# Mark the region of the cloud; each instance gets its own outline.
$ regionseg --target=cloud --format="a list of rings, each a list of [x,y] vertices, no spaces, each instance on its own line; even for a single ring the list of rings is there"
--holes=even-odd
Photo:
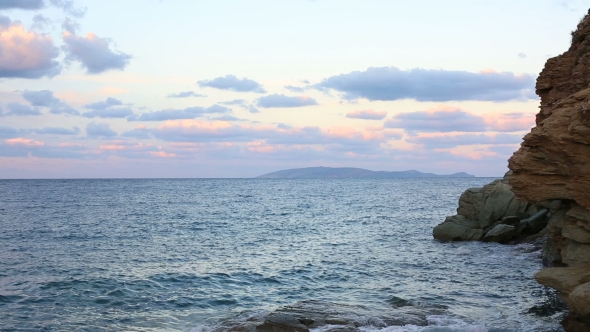
[[[63,135],[76,135],[80,133],[80,129],[78,127],[74,127],[70,129],[66,128],[54,127],[45,127],[41,129],[36,129],[30,130],[33,132],[37,134],[44,134]]]
[[[288,85],[286,86],[284,86],[284,88],[292,92],[298,93],[302,93],[308,89],[309,88],[303,87],[299,87]]]
[[[218,77],[212,80],[202,80],[197,82],[200,87],[207,87],[219,89],[224,90],[229,90],[239,92],[248,92],[265,93],[266,91],[261,84],[253,80],[246,78],[240,79],[233,75],[227,75],[224,77]]]
[[[227,121],[204,121],[192,119],[188,120],[180,120],[168,121],[154,129],[152,133],[158,139],[171,142],[194,142],[209,143],[213,142],[220,143],[243,144],[247,142],[262,142],[266,145],[298,146],[307,145],[315,146],[319,149],[329,149],[335,151],[366,153],[378,150],[381,143],[391,139],[401,139],[401,133],[388,130],[378,132],[360,131],[346,127],[335,127],[324,129],[318,127],[264,126],[254,126],[243,124],[231,123]]]
[[[383,111],[380,112],[369,109],[370,110],[357,110],[347,113],[346,116],[348,118],[364,119],[369,120],[381,120],[385,118],[387,114],[387,112]]]
[[[128,117],[128,121],[161,121],[168,120],[191,119],[202,116],[208,114],[213,114],[217,113],[222,114],[226,113],[230,113],[233,111],[231,109],[223,106],[218,105],[214,105],[208,108],[200,107],[191,107],[183,109],[176,109],[164,110],[153,112],[140,114],[139,116],[135,115],[135,116]]]
[[[84,16],[88,8],[84,7],[76,8],[74,6],[74,1],[72,0],[49,0],[52,5],[57,7],[61,9],[68,14],[76,17],[80,18]]]
[[[104,109],[95,109],[88,112],[82,113],[81,115],[88,118],[96,118],[94,117],[103,118],[125,118],[133,115],[134,113],[132,109],[128,108],[108,108]]]
[[[281,94],[274,94],[259,98],[257,102],[257,106],[265,108],[283,108],[302,107],[307,106],[318,105],[317,101],[311,97],[303,96],[288,96]]]
[[[7,105],[8,111],[8,112],[0,114],[0,116],[38,116],[42,114],[41,112],[37,107],[33,108],[27,105],[22,104],[17,102],[12,102]]]
[[[259,109],[257,108],[253,105],[247,103],[246,100],[242,99],[234,99],[234,100],[222,102],[219,104],[228,105],[235,105],[239,106],[243,108],[251,113],[260,113]]]
[[[53,92],[48,90],[34,91],[26,90],[22,92],[23,98],[29,102],[32,106],[47,107],[50,109],[50,113],[55,114],[62,114],[79,115],[79,112],[64,102],[53,96]]]
[[[130,131],[125,132],[120,136],[141,139],[148,139],[152,138],[151,131],[152,130],[148,129],[145,125],[140,125]]]
[[[134,114],[133,110],[127,107],[119,108],[113,107],[123,105],[122,101],[115,98],[109,97],[103,101],[93,103],[85,105],[84,107],[91,110],[82,114],[82,116],[89,118],[93,118],[97,117],[102,118],[124,118],[130,116]]]
[[[223,115],[211,118],[211,120],[218,121],[229,121],[227,122],[236,121],[243,121],[243,119],[238,118],[234,116],[227,114],[229,115]]]
[[[524,53],[519,53],[517,56],[522,59],[527,58],[527,55]]]
[[[225,105],[232,105],[243,106],[243,108],[246,104],[246,101],[243,99],[234,99],[234,100],[222,102],[220,102],[220,104]]]
[[[14,9],[35,10],[40,9],[44,7],[44,0],[2,0],[0,3],[0,10],[7,9]]]
[[[400,113],[386,120],[385,125],[386,128],[401,128],[410,131],[441,132],[451,132],[455,131],[466,132],[481,132],[486,130],[486,126],[483,118],[458,109],[448,109],[436,109],[416,112]]]
[[[477,134],[473,133],[461,134],[438,134],[422,134],[417,136],[409,137],[407,140],[408,143],[419,144],[429,149],[451,148],[453,147],[465,145],[492,145],[517,144],[521,142],[523,135],[519,134]]]
[[[94,122],[87,125],[86,130],[87,136],[93,138],[108,138],[112,137],[117,136],[117,133],[113,130],[110,127],[107,123],[94,123]]]
[[[22,94],[23,98],[29,102],[33,106],[50,107],[60,102],[60,100],[54,97],[52,91],[46,90],[37,91],[25,90]]]
[[[62,47],[66,54],[66,60],[71,61],[78,61],[86,69],[88,74],[98,74],[110,70],[123,70],[129,63],[132,56],[118,51],[114,51],[110,48],[111,40],[104,38],[100,38],[93,33],[89,33],[84,37],[78,36],[66,30],[63,34],[63,39],[66,44]]]
[[[0,126],[0,138],[11,138],[16,137],[19,135],[20,131],[14,128],[5,126]]]
[[[62,29],[72,34],[76,34],[76,32],[79,28],[80,30],[80,25],[75,21],[71,19],[68,17],[67,16],[64,20],[64,21],[62,24]]]
[[[31,26],[32,30],[44,30],[50,23],[51,25],[51,19],[40,14],[38,14],[33,17],[33,22]]]
[[[52,38],[48,35],[43,35],[30,31],[26,31],[20,22],[13,22],[7,17],[0,16],[1,21],[0,28],[0,77],[11,78],[28,78],[53,77],[61,72],[61,66],[56,60],[59,55],[59,50],[53,43]]]
[[[170,94],[166,97],[171,98],[178,98],[197,97],[206,97],[206,95],[195,93],[197,92],[191,91],[185,91],[175,94]]]
[[[105,101],[102,101],[89,104],[85,105],[84,107],[88,109],[97,110],[102,110],[115,106],[123,105],[123,102],[120,100],[112,97],[108,97]]]
[[[384,126],[387,128],[400,128],[408,131],[423,132],[483,132],[487,131],[506,132],[512,132],[529,130],[534,124],[535,118],[533,114],[521,113],[490,113],[483,116],[467,112],[457,108],[443,105],[435,108],[424,111],[401,113],[397,114],[386,120]]]
[[[431,70],[423,69],[401,70],[395,67],[371,67],[364,71],[356,71],[327,78],[314,86],[317,90],[326,91],[331,89],[342,93],[344,98],[350,100],[365,98],[371,101],[379,100],[386,101],[405,99],[413,99],[419,101],[464,101],[468,100],[483,101],[501,101],[533,99],[537,98],[534,93],[535,77],[526,74],[516,75],[510,72],[503,72],[487,71],[476,73],[464,71]]]
[[[501,132],[527,131],[535,126],[535,115],[530,113],[525,113],[514,112],[510,113],[501,113],[497,114],[495,113],[484,116],[485,121],[488,126],[490,130]]]

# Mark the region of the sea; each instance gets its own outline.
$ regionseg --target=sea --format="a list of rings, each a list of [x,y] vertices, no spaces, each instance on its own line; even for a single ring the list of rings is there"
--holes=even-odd
[[[377,315],[403,301],[417,307],[437,307],[442,312],[428,317],[428,326],[407,325],[387,326],[376,324],[368,317],[359,327],[361,331],[411,332],[562,331],[559,322],[567,312],[555,292],[535,282],[533,277],[542,267],[539,247],[532,244],[506,245],[476,242],[443,243],[432,239],[432,228],[456,211],[459,196],[467,188],[480,187],[494,179],[488,178],[413,178],[407,179],[77,179],[55,180],[0,180],[0,331],[176,331],[199,332],[211,331],[227,320],[247,320],[300,301],[313,300],[364,307],[366,316]]]

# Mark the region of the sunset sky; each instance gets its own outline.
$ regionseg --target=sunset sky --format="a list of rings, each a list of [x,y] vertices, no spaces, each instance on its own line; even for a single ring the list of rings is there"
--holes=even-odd
[[[214,0],[0,0],[0,178],[189,177],[251,177],[282,169],[313,166],[352,167],[391,171],[414,170],[444,174],[463,171],[479,176],[501,176],[507,169],[507,160],[534,124],[539,102],[534,92],[535,80],[547,59],[568,50],[571,32],[590,7],[590,1],[526,0],[414,0]]]

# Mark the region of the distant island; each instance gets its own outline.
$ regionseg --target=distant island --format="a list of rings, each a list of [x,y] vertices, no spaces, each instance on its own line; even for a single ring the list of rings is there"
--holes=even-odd
[[[319,179],[342,178],[423,178],[446,177],[451,177],[455,178],[460,177],[474,177],[476,176],[463,172],[461,172],[448,175],[439,175],[432,173],[425,173],[414,170],[402,171],[372,171],[360,168],[355,168],[343,167],[339,168],[327,167],[310,167],[306,168],[300,168],[277,171],[256,177],[257,178],[272,178],[295,179]]]

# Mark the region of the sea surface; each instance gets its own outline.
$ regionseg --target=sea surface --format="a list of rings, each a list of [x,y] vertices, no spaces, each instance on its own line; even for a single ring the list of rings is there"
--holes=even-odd
[[[459,196],[465,189],[489,183],[491,178],[430,178],[426,179],[326,179],[123,179],[101,180],[0,180],[0,331],[207,331],[226,319],[247,319],[302,300],[318,300],[363,306],[376,314],[402,300],[417,306],[434,306],[445,309],[443,314],[429,317],[430,326],[362,326],[363,331],[562,331],[558,322],[565,313],[554,292],[536,283],[532,275],[542,268],[538,248],[527,244],[512,246],[489,243],[441,243],[432,239],[432,228],[456,211]]]

